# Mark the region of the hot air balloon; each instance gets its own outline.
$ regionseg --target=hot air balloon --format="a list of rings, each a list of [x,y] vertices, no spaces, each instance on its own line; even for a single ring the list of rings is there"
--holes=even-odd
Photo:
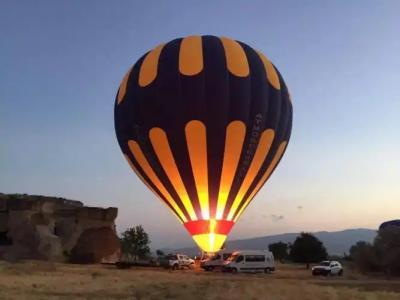
[[[284,153],[290,137],[292,122],[292,105],[287,88],[280,74],[267,57],[244,43],[223,37],[207,36],[188,36],[162,44],[143,55],[128,71],[119,87],[115,102],[115,126],[117,138],[121,149],[130,166],[147,187],[165,203],[184,226],[202,251],[214,252],[220,249],[233,226],[254,197],[271,175]]]

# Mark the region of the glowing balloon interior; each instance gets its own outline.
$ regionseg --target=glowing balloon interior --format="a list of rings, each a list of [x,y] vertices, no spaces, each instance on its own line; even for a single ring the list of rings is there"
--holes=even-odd
[[[124,77],[117,94],[115,105],[115,127],[119,144],[128,162],[139,177],[171,210],[188,231],[201,249],[208,252],[214,252],[220,249],[233,226],[250,202],[268,179],[283,156],[290,137],[292,122],[292,105],[287,88],[280,74],[267,57],[243,43],[231,39],[212,36],[189,36],[160,45],[147,53],[137,61]]]

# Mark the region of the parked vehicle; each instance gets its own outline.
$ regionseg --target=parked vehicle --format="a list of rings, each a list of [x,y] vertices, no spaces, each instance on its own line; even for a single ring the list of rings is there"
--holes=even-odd
[[[150,257],[139,259],[134,259],[130,257],[124,256],[122,256],[120,260],[110,264],[114,264],[117,268],[121,269],[125,269],[133,267],[152,267],[157,266],[157,261],[154,257]]]
[[[321,263],[316,266],[312,267],[312,275],[314,276],[323,275],[321,276],[335,275],[342,276],[343,274],[343,268],[341,264],[337,261],[322,261]]]
[[[172,255],[168,255],[163,258],[160,262],[160,265],[174,270],[186,268],[190,268],[194,267],[195,261],[187,256],[188,255],[180,254],[174,254]]]
[[[221,271],[234,273],[241,272],[260,272],[269,273],[275,271],[275,267],[274,258],[272,252],[265,250],[266,251],[250,250],[245,251],[239,251],[233,252],[231,256],[225,261]]]
[[[225,261],[230,257],[232,253],[230,252],[220,251],[209,257],[200,261],[200,267],[206,271],[211,271],[218,268],[222,268],[222,265],[223,267]]]

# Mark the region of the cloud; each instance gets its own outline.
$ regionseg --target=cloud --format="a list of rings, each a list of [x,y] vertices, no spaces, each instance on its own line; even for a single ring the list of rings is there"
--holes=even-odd
[[[284,218],[284,216],[282,215],[277,215],[273,214],[269,216],[271,217],[269,218],[271,218],[273,222],[278,222],[283,220]]]

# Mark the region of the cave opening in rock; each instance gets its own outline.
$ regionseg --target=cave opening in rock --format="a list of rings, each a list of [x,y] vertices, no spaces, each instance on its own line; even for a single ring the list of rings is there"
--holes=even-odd
[[[0,231],[0,245],[4,246],[7,245],[12,245],[12,240],[8,235],[8,231]]]

